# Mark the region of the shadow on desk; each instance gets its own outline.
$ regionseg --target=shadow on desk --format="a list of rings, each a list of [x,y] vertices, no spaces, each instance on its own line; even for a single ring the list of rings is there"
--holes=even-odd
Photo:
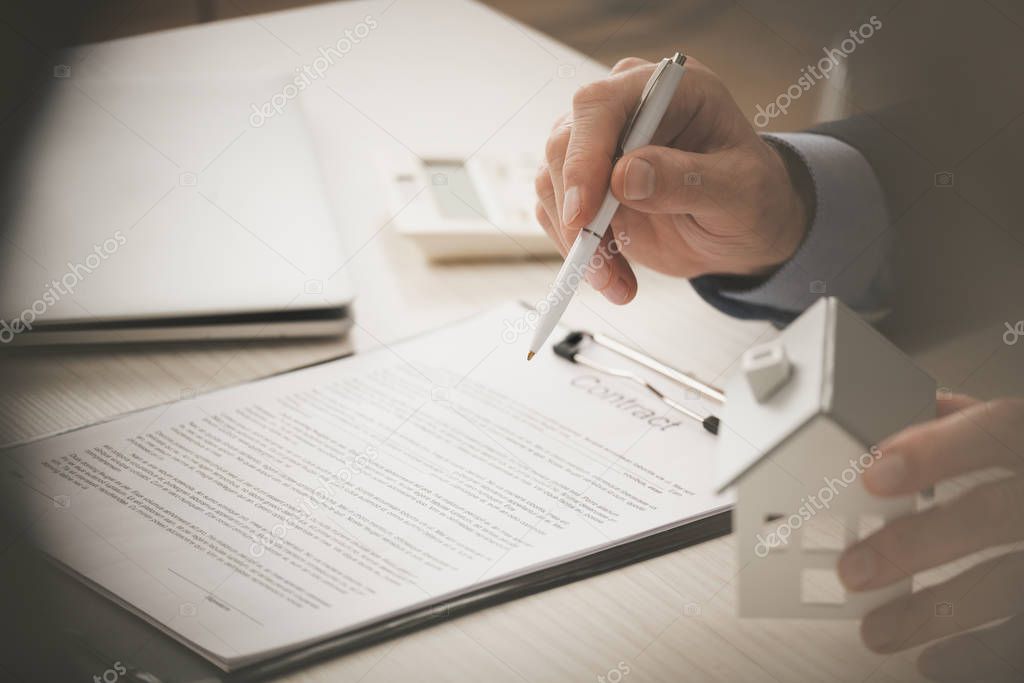
[[[6,548],[0,561],[0,577],[5,587],[0,604],[4,617],[1,638],[0,670],[7,679],[15,681],[67,681],[73,680],[132,681],[151,683],[174,681],[220,681],[218,670],[197,655],[65,573],[22,541],[18,540]],[[145,671],[173,672],[157,678]]]
[[[218,681],[237,683],[265,679],[491,606],[601,574],[728,534],[731,530],[731,511],[725,511],[695,522],[555,567],[485,587],[445,604],[442,610],[432,606],[311,647],[228,675],[144,621],[67,574],[24,542],[20,531],[6,532],[5,539],[16,539],[0,557],[0,578],[9,587],[0,603],[4,615],[0,671],[17,680],[74,680],[137,681],[141,683],[214,683]]]

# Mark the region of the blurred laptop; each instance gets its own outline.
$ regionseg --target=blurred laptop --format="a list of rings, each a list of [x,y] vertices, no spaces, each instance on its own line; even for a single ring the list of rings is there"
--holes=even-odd
[[[353,290],[344,270],[345,252],[298,99],[281,92],[289,78],[252,80],[111,80],[74,77],[55,68],[55,84],[13,176],[16,185],[0,267],[0,343],[41,344],[258,338],[341,335],[350,328]]]

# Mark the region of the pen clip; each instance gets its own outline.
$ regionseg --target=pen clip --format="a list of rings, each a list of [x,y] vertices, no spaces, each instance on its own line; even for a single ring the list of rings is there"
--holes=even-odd
[[[686,56],[681,52],[676,52],[672,58],[663,58],[647,82],[633,111],[632,115],[623,129],[618,141],[612,165],[623,155],[623,147],[650,95],[657,83],[671,62],[681,66],[686,62]]]

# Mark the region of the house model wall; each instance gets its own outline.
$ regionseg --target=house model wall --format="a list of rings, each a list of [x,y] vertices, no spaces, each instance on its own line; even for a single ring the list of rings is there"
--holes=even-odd
[[[884,589],[846,595],[834,571],[841,549],[876,530],[884,521],[909,513],[915,508],[915,498],[883,499],[866,493],[859,476],[878,459],[874,444],[904,427],[934,417],[935,382],[903,353],[838,300],[823,297],[770,343],[747,351],[742,368],[727,385],[717,453],[718,489],[737,488],[734,522],[740,571],[738,579],[739,615],[758,617],[856,617],[910,589],[910,578]]]

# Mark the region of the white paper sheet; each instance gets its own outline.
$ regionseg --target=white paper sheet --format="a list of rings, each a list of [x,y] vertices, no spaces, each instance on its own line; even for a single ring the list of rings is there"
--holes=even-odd
[[[7,452],[6,494],[18,502],[22,524],[55,559],[224,668],[234,668],[497,581],[580,556],[722,510],[731,500],[711,495],[714,438],[637,386],[564,361],[545,348],[530,364],[524,360],[526,336],[514,332],[526,309],[513,303],[438,332],[369,353],[140,412],[113,421],[19,447]],[[661,379],[658,386],[705,413],[708,408]]]

